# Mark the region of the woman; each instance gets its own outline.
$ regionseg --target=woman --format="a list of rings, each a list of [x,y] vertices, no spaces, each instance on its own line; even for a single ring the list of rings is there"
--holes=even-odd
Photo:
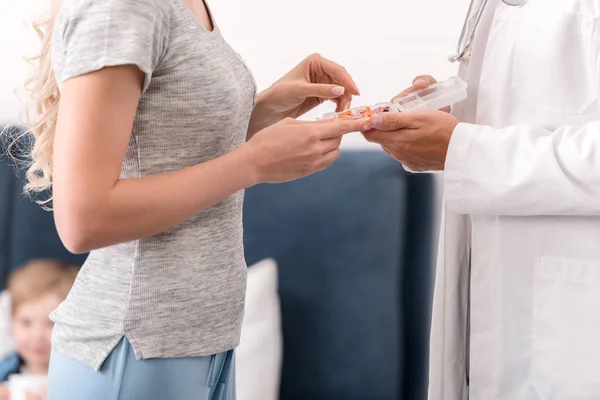
[[[35,138],[28,190],[42,190],[52,186],[56,226],[66,247],[76,253],[92,251],[66,301],[55,310],[49,393],[51,400],[84,399],[235,399],[233,349],[238,345],[243,312],[246,270],[242,244],[242,190],[258,183],[288,181],[322,170],[338,158],[341,135],[359,129],[368,121],[334,122],[300,122],[293,120],[328,98],[335,100],[340,111],[359,90],[343,68],[318,56],[310,57],[268,89],[255,97],[255,84],[246,66],[226,43],[201,0],[64,0],[56,4],[50,23],[53,33],[46,33],[35,90],[39,120],[32,128]]]

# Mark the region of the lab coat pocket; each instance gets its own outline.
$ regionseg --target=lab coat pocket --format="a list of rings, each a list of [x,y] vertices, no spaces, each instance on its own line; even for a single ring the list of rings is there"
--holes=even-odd
[[[565,115],[579,115],[585,113],[597,99],[596,73],[592,53],[592,42],[595,19],[589,15],[548,8],[528,10],[524,8],[524,13],[511,22],[515,30],[513,62],[516,87],[513,88],[520,102],[524,105],[545,113]],[[544,7],[541,1],[539,7]],[[532,3],[531,8],[537,5]]]
[[[583,400],[600,399],[600,261],[587,261],[552,258],[542,258],[535,268],[533,299],[532,345],[532,383],[540,398],[562,400]]]

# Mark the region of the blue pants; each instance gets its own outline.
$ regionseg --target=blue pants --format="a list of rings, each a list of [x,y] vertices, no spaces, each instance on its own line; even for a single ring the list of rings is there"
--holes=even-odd
[[[53,351],[51,355],[49,377],[49,400],[201,400],[235,400],[235,366],[233,350],[212,356],[170,359],[159,359],[137,360],[128,340],[124,338],[114,349],[98,373],[86,365]]]

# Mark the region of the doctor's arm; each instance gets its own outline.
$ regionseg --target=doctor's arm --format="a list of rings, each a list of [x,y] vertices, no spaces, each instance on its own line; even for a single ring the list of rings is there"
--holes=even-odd
[[[447,204],[454,211],[467,214],[511,215],[520,216],[549,215],[600,215],[600,120],[581,127],[565,126],[553,131],[526,125],[496,129],[484,126],[459,124],[453,132],[446,159],[444,183]]]
[[[505,215],[524,216],[547,215],[600,215],[600,120],[581,127],[565,126],[553,131],[526,125],[521,125],[498,129],[485,126],[459,123],[451,115],[435,111],[425,111],[411,114],[384,116],[383,120],[374,122],[382,130],[375,130],[364,133],[368,140],[380,143],[387,152],[415,171],[445,170],[444,179],[444,196],[449,209],[458,213],[478,215]],[[397,131],[389,131],[392,126],[396,127]]]

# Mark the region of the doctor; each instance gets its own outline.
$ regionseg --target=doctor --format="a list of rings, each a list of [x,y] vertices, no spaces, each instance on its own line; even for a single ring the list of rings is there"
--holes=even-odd
[[[434,300],[430,368],[430,400],[600,400],[600,74],[600,0],[475,0],[456,60],[461,61],[460,75],[469,83],[469,99],[455,106],[452,115],[440,111],[388,114],[371,119],[372,130],[363,133],[368,140],[380,143],[389,154],[416,171],[444,170],[445,201]],[[420,77],[409,91],[431,84],[432,78]]]

